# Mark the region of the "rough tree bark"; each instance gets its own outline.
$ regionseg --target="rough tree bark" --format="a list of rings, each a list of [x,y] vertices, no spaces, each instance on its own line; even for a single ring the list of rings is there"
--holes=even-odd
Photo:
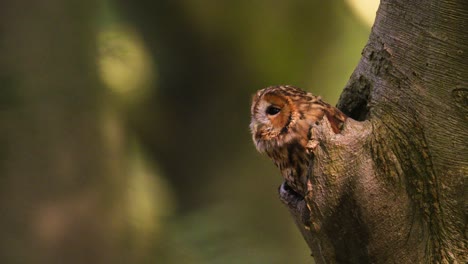
[[[369,40],[362,53],[362,58],[344,90],[338,104],[339,108],[350,117],[346,123],[341,134],[333,134],[325,117],[313,130],[316,137],[321,143],[315,152],[313,172],[311,176],[312,190],[303,199],[283,184],[280,188],[280,199],[288,206],[312,252],[317,263],[466,263],[468,259],[466,228],[466,177],[468,170],[468,150],[466,146],[468,137],[468,3],[464,0],[382,0]]]

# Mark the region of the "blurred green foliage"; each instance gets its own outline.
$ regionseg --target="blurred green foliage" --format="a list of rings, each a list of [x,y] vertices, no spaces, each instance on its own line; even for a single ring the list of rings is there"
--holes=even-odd
[[[191,263],[311,263],[309,251],[288,213],[277,198],[277,188],[281,182],[279,172],[269,160],[255,152],[248,129],[250,97],[257,89],[276,84],[292,84],[323,96],[330,104],[335,102],[357,62],[370,30],[343,1],[217,1],[213,0],[151,1],[101,0],[97,5],[86,3],[78,5],[53,1],[31,12],[28,21],[17,19],[10,9],[2,21],[10,29],[5,36],[22,34],[32,41],[19,47],[2,42],[3,52],[28,58],[23,60],[3,59],[0,80],[5,92],[0,99],[1,122],[9,127],[3,140],[18,140],[16,130],[41,130],[46,140],[16,146],[23,154],[29,148],[52,161],[36,170],[39,180],[54,185],[54,189],[46,188],[32,196],[20,196],[21,203],[30,204],[42,217],[30,219],[26,226],[36,226],[42,235],[35,236],[33,227],[2,240],[2,263],[19,263],[17,255],[28,254],[30,263],[60,263],[77,255],[76,263]],[[31,171],[19,172],[19,167],[28,165],[26,159],[11,158],[15,151],[2,151],[3,188],[13,188],[11,192],[3,192],[3,200],[11,201],[15,195],[35,188],[30,181]],[[103,166],[89,166],[89,182],[83,184],[80,176],[70,182],[60,180],[70,171],[80,174],[87,165],[78,165],[81,159],[85,160],[96,147],[100,154],[93,155],[93,162]],[[3,211],[10,216],[0,224],[6,226],[17,225],[15,219],[30,211],[12,203],[5,202]],[[71,24],[54,24],[66,32],[46,27],[28,27],[27,23],[62,19],[65,15]],[[69,58],[42,63],[41,57],[28,56],[28,46],[35,47],[47,57],[61,56]],[[73,152],[71,162],[44,150],[50,148]],[[13,253],[25,240],[33,240],[45,247],[31,246]],[[60,51],[39,46],[52,36]],[[49,98],[48,109],[38,113],[30,104],[45,105],[43,98]],[[72,137],[53,136],[56,130],[74,131]],[[51,113],[70,111],[66,118],[50,119]],[[75,117],[84,113],[84,125],[71,125]],[[40,79],[39,92],[21,88],[33,86],[36,79]],[[37,67],[45,67],[41,76],[31,73]],[[43,120],[49,119],[51,130],[43,129]],[[89,124],[95,124],[97,132],[88,134]],[[59,168],[66,168],[57,176],[50,175]],[[27,106],[17,113],[18,101]],[[87,252],[86,242],[92,243],[94,250]],[[80,147],[70,149],[70,141],[75,141]],[[12,237],[18,242],[13,245],[5,246]],[[89,22],[83,26],[79,23],[86,15]],[[61,193],[45,199],[46,192]],[[79,223],[75,223],[65,215],[72,215]],[[22,126],[14,126],[15,120],[20,120]],[[15,6],[11,0],[4,7]],[[71,68],[71,74],[61,74]],[[74,34],[78,29],[86,33]],[[14,183],[21,176],[21,184]],[[24,75],[18,75],[15,67]]]

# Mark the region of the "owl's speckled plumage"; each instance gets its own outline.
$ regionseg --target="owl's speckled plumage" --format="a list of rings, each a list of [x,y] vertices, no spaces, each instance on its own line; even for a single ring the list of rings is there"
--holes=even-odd
[[[255,145],[258,151],[267,154],[281,171],[282,175],[290,187],[300,194],[305,195],[308,177],[310,173],[312,158],[311,148],[315,147],[316,142],[311,137],[311,129],[314,124],[325,116],[327,116],[335,133],[339,133],[341,126],[346,118],[339,110],[322,101],[320,97],[311,94],[293,86],[285,85],[283,86],[273,86],[260,90],[254,95],[251,108],[251,113],[252,117],[250,127]]]

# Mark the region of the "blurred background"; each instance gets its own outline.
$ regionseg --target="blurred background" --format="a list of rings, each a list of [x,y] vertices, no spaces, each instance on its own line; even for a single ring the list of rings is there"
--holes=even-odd
[[[322,96],[327,102],[334,104],[357,63],[370,31],[378,4],[377,0],[320,1],[312,0],[267,1],[167,0],[138,1],[120,0],[42,1],[2,0],[0,7],[0,263],[313,263],[308,249],[287,210],[278,200],[277,189],[282,180],[272,162],[255,151],[248,128],[251,95],[258,89],[274,84],[292,84]]]

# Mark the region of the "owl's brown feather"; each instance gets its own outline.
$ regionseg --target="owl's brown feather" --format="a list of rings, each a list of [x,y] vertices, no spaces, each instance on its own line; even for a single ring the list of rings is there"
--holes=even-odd
[[[258,91],[253,98],[251,110],[252,118],[250,127],[255,145],[258,151],[262,153],[266,153],[280,170],[287,183],[297,192],[303,195],[306,190],[307,182],[310,172],[310,167],[313,157],[310,148],[315,145],[311,143],[311,129],[314,124],[325,116],[329,121],[334,132],[339,133],[346,118],[344,114],[336,108],[322,101],[320,97],[313,95],[293,86],[286,85],[284,86],[272,86]]]

